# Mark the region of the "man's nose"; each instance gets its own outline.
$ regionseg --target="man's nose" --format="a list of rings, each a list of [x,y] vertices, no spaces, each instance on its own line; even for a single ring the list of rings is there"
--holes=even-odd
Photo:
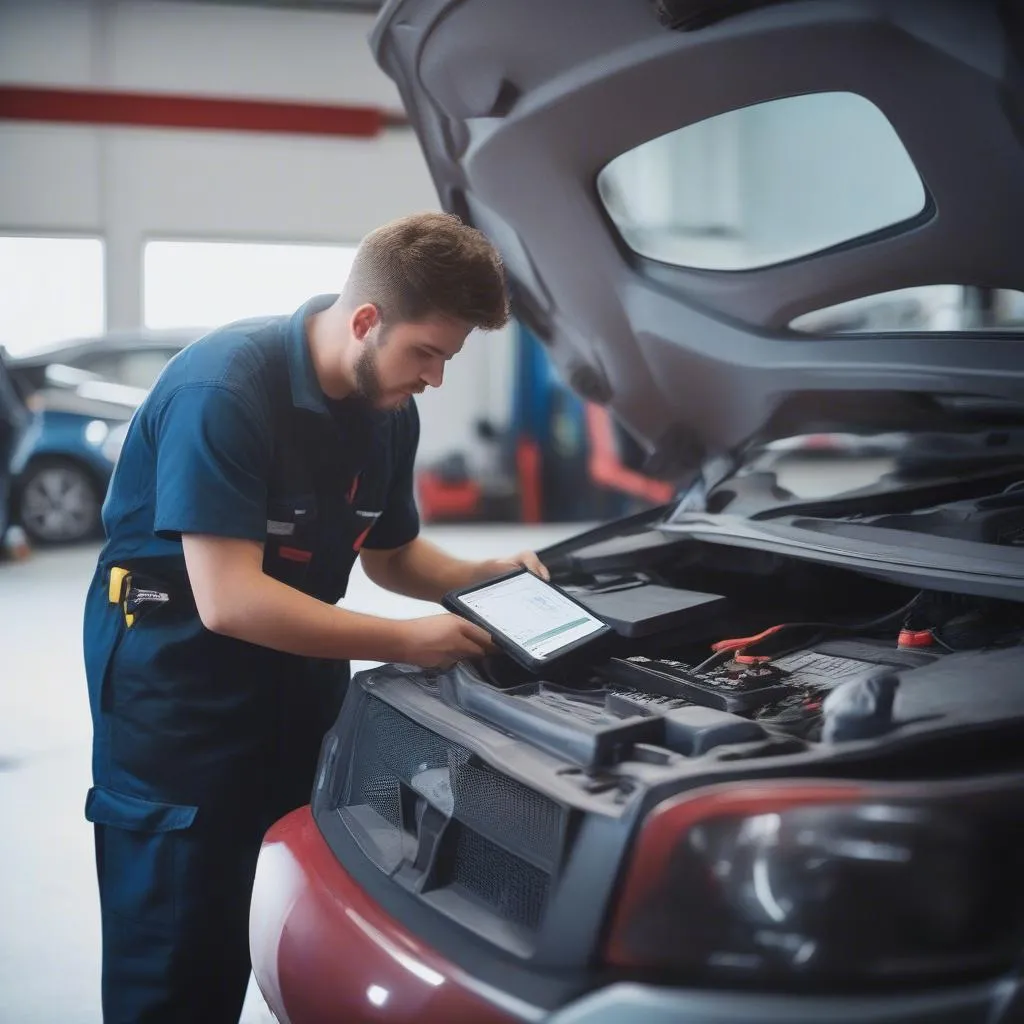
[[[423,374],[422,379],[427,385],[438,388],[442,385],[444,376],[444,363],[440,363],[431,367]]]

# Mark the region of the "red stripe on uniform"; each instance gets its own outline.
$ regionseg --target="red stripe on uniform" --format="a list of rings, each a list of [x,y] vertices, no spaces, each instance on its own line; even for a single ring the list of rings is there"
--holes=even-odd
[[[354,502],[358,489],[361,474],[356,474],[352,482],[347,496],[347,500],[350,505]]]
[[[300,563],[309,563],[312,558],[312,551],[283,546],[279,548],[279,554],[284,559]]]

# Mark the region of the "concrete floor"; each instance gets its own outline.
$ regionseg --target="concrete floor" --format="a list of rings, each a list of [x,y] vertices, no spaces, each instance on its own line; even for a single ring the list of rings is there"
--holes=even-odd
[[[0,927],[0,1024],[99,1024],[99,926],[91,831],[83,816],[84,797],[90,784],[90,721],[81,652],[82,601],[93,571],[98,547],[39,552],[22,564],[0,564],[0,822],[0,862],[4,878]],[[578,531],[580,527],[435,527],[426,534],[454,554],[469,558],[484,558],[538,548]],[[435,611],[437,607],[385,593],[374,586],[356,569],[346,605],[367,612],[406,618]],[[272,1020],[253,985],[242,1020],[246,1024]]]

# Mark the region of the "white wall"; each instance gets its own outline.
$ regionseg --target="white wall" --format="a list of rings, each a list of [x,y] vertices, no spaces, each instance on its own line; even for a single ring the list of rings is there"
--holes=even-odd
[[[95,234],[106,239],[108,328],[134,327],[142,322],[142,248],[149,237],[231,240],[353,243],[379,223],[412,211],[437,208],[438,200],[413,133],[395,130],[371,140],[203,131],[102,128],[0,122],[0,233]],[[0,0],[0,82],[370,105],[399,111],[397,91],[374,63],[366,40],[373,18],[363,15],[185,3],[167,0]],[[492,411],[507,417],[509,385],[505,377],[509,338],[473,339],[443,392],[422,400],[424,458],[460,447],[477,448],[466,439],[473,419]]]

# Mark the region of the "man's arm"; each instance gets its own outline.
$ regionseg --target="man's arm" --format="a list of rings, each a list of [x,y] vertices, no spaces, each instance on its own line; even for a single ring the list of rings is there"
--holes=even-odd
[[[186,566],[199,614],[204,626],[211,631],[284,652],[309,657],[408,663],[428,667],[445,667],[462,658],[479,656],[490,651],[490,639],[486,632],[457,616],[445,614],[410,620],[398,621],[353,612],[319,601],[262,573],[263,545],[253,541],[189,534],[182,537]]]
[[[446,666],[464,657],[478,656],[490,647],[486,632],[451,614],[396,622],[355,613],[318,601],[262,573],[263,541],[266,535],[266,489],[272,445],[270,410],[259,406],[257,400],[222,385],[199,382],[178,388],[156,412],[154,427],[157,453],[154,528],[158,535],[181,539],[191,588],[204,626],[214,632],[300,656],[380,661],[403,661],[425,667]]]
[[[364,548],[360,556],[362,565],[367,576],[376,584],[395,593],[422,600],[438,602],[449,591],[466,587],[521,567],[529,569],[545,579],[549,578],[548,572],[533,552],[524,552],[511,557],[481,561],[468,561],[455,558],[422,537],[418,537],[409,543],[396,549],[386,550]]]

